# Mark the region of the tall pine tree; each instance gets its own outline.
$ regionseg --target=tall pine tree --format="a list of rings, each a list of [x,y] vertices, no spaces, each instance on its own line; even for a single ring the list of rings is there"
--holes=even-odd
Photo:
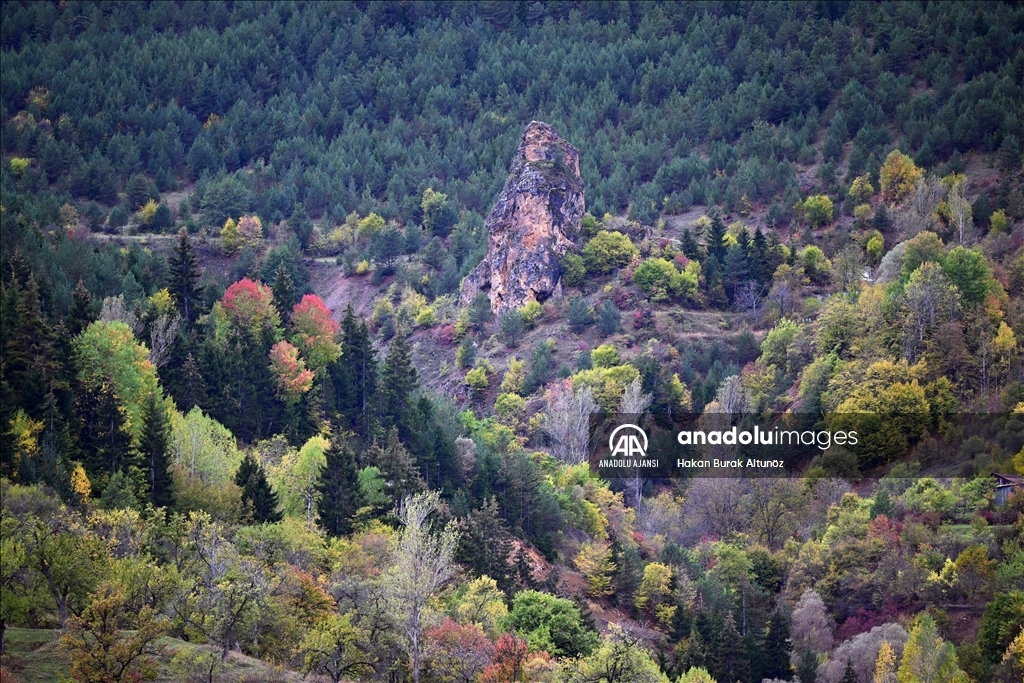
[[[347,424],[366,440],[371,436],[376,422],[374,407],[377,385],[377,365],[375,353],[366,324],[357,318],[350,304],[341,323],[342,343],[342,356],[329,368],[335,392],[335,404],[338,411],[345,417]]]
[[[244,506],[251,510],[253,521],[257,523],[275,523],[281,521],[282,517],[281,513],[278,509],[278,497],[267,480],[264,469],[251,454],[247,454],[243,460],[235,476],[235,482],[241,489],[241,498]]]
[[[64,319],[67,332],[70,337],[76,336],[98,318],[91,294],[80,278],[72,294],[72,305]]]
[[[173,255],[169,260],[171,275],[171,284],[170,291],[177,305],[183,316],[186,326],[190,325],[199,313],[200,292],[197,285],[199,277],[198,264],[187,230],[183,227],[179,232],[179,239]]]
[[[149,497],[155,507],[171,508],[173,501],[172,479],[169,470],[169,458],[170,422],[165,408],[157,393],[153,392],[145,407],[143,432],[139,446],[140,455],[143,465],[148,471]]]
[[[284,259],[279,262],[272,287],[273,297],[273,303],[279,314],[283,323],[287,324],[290,318],[295,301],[295,289],[289,272]]]
[[[354,453],[348,440],[335,439],[330,448],[325,451],[325,462],[322,466],[316,486],[319,496],[317,503],[318,523],[327,531],[328,535],[337,537],[349,534],[352,530],[352,519],[362,504]]]
[[[382,413],[388,424],[397,426],[403,442],[409,442],[413,403],[412,393],[417,387],[417,375],[411,361],[411,348],[403,336],[399,335],[391,342],[389,354],[385,361],[381,375],[381,391]]]
[[[789,619],[782,606],[778,606],[772,613],[769,621],[765,641],[765,655],[763,661],[763,676],[766,678],[788,680],[791,675],[791,667],[789,654],[792,648]]]
[[[731,612],[727,612],[725,617],[714,658],[715,672],[715,679],[722,683],[749,683],[750,675],[750,670],[747,649],[743,639],[736,627],[735,621]]]
[[[30,275],[24,290],[17,292],[16,315],[17,322],[12,337],[4,349],[5,377],[19,403],[31,417],[38,419],[42,417],[45,396],[59,384],[60,366],[56,358],[54,332],[43,314],[39,292],[34,276]]]

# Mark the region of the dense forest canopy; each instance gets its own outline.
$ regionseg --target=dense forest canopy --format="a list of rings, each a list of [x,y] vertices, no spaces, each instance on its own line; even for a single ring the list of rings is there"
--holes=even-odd
[[[345,680],[747,683],[1017,683],[1024,672],[1024,275],[1024,8],[1019,3],[297,2],[65,2],[4,2],[0,8],[0,665],[3,681]],[[602,412],[724,420],[779,415],[799,429],[858,429],[869,438],[820,451],[799,478],[601,478],[588,465],[589,416]],[[528,123],[544,120],[578,150],[587,208],[563,257],[550,259],[560,293],[495,314],[486,293],[459,295],[463,280],[487,255],[489,216]]]

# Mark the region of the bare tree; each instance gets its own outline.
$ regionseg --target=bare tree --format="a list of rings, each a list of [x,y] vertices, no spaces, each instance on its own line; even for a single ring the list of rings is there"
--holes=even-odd
[[[765,290],[764,286],[753,280],[749,280],[736,287],[734,301],[738,310],[751,314],[755,325],[759,324],[761,316],[763,312],[763,297]]]
[[[963,194],[966,184],[966,177],[953,183],[946,200],[953,226],[958,236],[958,241],[961,245],[965,243],[965,238],[970,237],[969,230],[973,226],[972,207]]]
[[[119,321],[125,323],[136,337],[140,335],[143,329],[142,323],[137,315],[129,309],[122,294],[112,297],[108,297],[103,300],[100,316],[101,321],[108,322]]]
[[[819,594],[811,589],[806,589],[794,609],[791,635],[795,653],[807,650],[822,653],[831,650],[833,643],[833,636],[832,632],[833,622]]]
[[[749,480],[736,478],[696,477],[686,492],[682,515],[689,525],[687,543],[697,541],[703,536],[713,535],[721,538],[732,532],[745,529],[749,523]]]
[[[908,638],[908,632],[897,623],[887,623],[873,628],[868,632],[858,634],[838,645],[830,657],[828,662],[819,667],[817,679],[818,683],[839,683],[843,680],[846,664],[849,661],[860,683],[872,683],[877,659],[883,643],[889,643],[898,662]]]
[[[903,240],[911,238],[924,230],[934,230],[938,227],[934,212],[935,207],[946,197],[946,189],[942,182],[935,178],[921,178],[916,182],[915,189],[904,207],[894,212],[893,223],[897,233]]]
[[[742,384],[742,378],[738,375],[733,375],[724,379],[719,387],[713,403],[708,406],[707,412],[721,412],[729,414],[742,414],[750,411],[753,404],[748,391]]]
[[[439,494],[435,490],[404,498],[397,514],[402,527],[393,551],[394,564],[388,569],[384,585],[387,600],[406,638],[405,647],[410,659],[414,682],[419,683],[421,662],[421,634],[425,627],[428,605],[436,590],[452,577],[456,566],[453,559],[459,537],[451,521],[439,532],[434,533],[427,519],[439,507]]]
[[[598,406],[589,387],[573,390],[570,382],[566,381],[550,390],[547,396],[548,407],[545,416],[543,429],[552,442],[552,454],[561,461],[570,464],[578,464],[586,459],[588,450],[591,414],[597,412]]]
[[[165,313],[157,318],[152,324],[150,330],[150,349],[149,360],[157,367],[161,367],[167,360],[170,354],[170,350],[182,318],[176,314]]]
[[[643,392],[641,378],[637,377],[626,387],[620,400],[619,409],[619,413],[634,415],[644,413],[650,405],[652,401],[652,395]]]
[[[639,415],[645,412],[652,402],[652,395],[643,392],[641,378],[637,377],[627,386],[620,401],[619,413],[625,415]],[[643,488],[647,479],[640,474],[640,468],[634,468],[634,475],[627,485],[630,490],[635,507],[639,509],[642,499]]]
[[[958,306],[957,290],[937,263],[927,262],[912,274],[904,292],[904,297],[908,315],[905,320],[906,328],[906,354],[911,363],[915,360],[917,347],[924,341],[925,336],[939,324],[947,322]]]

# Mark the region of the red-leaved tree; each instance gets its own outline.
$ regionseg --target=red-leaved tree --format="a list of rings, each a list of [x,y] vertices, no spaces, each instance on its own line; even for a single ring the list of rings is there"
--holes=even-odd
[[[303,360],[299,358],[298,349],[287,341],[282,340],[273,346],[270,353],[271,367],[278,383],[278,387],[284,400],[290,403],[296,401],[311,388],[314,376],[313,372],[307,369]]]
[[[273,303],[273,291],[261,282],[245,278],[228,287],[221,300],[221,307],[232,324],[256,334],[265,329],[274,329],[280,326],[280,317]]]
[[[440,680],[455,683],[473,683],[489,663],[494,646],[478,624],[463,625],[446,617],[442,623],[424,631],[425,648],[429,670],[433,676]]]
[[[522,680],[525,666],[529,654],[527,641],[512,634],[503,634],[495,644],[491,664],[484,669],[482,679],[483,683],[513,683]]]
[[[330,311],[317,295],[307,294],[295,305],[291,314],[291,321],[293,328],[292,341],[300,351],[308,366],[315,372],[319,372],[341,355],[341,348],[336,340],[340,325],[330,317]]]

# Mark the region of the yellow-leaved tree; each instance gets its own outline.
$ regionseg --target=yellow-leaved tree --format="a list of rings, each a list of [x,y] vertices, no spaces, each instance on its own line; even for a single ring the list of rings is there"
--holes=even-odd
[[[588,583],[588,591],[591,596],[598,597],[609,595],[614,592],[611,583],[611,576],[617,566],[612,562],[610,545],[605,542],[597,541],[583,543],[574,561],[577,568],[584,576]]]
[[[959,667],[956,653],[952,644],[939,637],[936,623],[930,615],[923,614],[918,623],[910,633],[896,677],[897,683],[969,683],[969,677]]]
[[[233,218],[228,218],[221,231],[221,236],[223,248],[228,252],[233,252],[238,249],[240,242],[240,236],[236,222]]]
[[[886,200],[897,202],[908,196],[914,190],[916,182],[922,177],[922,170],[916,166],[911,158],[894,149],[887,157],[880,170],[879,178],[883,196]]]

